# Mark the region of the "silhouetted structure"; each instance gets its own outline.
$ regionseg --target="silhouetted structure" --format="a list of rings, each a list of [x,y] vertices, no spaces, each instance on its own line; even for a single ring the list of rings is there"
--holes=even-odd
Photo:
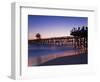
[[[80,28],[79,26],[78,29],[77,29],[73,27],[73,29],[71,31],[70,35],[72,35],[74,37],[73,42],[74,49],[78,49],[80,54],[81,52],[81,51],[85,50],[83,51],[87,53],[87,44],[88,38],[87,40],[88,34],[88,27],[83,26],[83,27]]]
[[[38,32],[36,35],[36,39],[41,39],[41,36]]]
[[[41,40],[41,36],[38,32],[36,35],[36,39],[30,40],[27,42],[30,44],[39,45],[37,46],[42,45],[55,45],[59,46],[57,45],[62,46],[69,46],[67,45],[72,46],[73,46],[74,51],[75,49],[75,54],[81,54],[83,52],[87,53],[87,47],[88,37],[87,39],[88,35],[88,27],[82,26],[83,27],[80,27],[76,28],[74,26],[70,33],[70,35],[71,35],[73,36],[68,36],[58,37],[46,38],[42,38]],[[76,53],[77,52],[79,53]]]
[[[50,45],[60,45],[58,46],[62,45],[60,46],[65,45],[63,46],[68,45],[72,45],[73,37],[67,36],[63,36],[65,37],[59,37],[45,38],[39,39],[29,40],[29,44],[34,44],[47,45],[45,44]]]

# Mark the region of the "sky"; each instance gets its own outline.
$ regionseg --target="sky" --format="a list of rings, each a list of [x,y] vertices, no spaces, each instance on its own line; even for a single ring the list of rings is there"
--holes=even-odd
[[[43,15],[45,16],[41,15],[28,15],[28,39],[36,39],[35,35],[38,33],[42,34],[41,35],[41,38],[44,38],[57,37],[69,36],[70,35],[70,31],[71,31],[73,27],[78,28],[78,27],[87,26],[88,28],[88,18],[86,17],[77,17],[63,16],[49,16]]]

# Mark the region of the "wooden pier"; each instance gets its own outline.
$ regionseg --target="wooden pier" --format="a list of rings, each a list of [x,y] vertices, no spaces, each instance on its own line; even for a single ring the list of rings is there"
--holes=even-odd
[[[28,41],[30,45],[31,44],[38,44],[45,45],[43,44],[52,45],[65,45],[72,44],[73,41],[73,37],[69,36],[65,36],[63,37],[55,37],[51,38],[39,39],[30,40]]]

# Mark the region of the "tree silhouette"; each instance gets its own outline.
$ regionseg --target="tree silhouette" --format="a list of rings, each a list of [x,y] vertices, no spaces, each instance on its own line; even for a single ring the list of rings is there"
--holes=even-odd
[[[88,27],[82,26],[83,27],[78,27],[77,30],[74,26],[73,29],[71,31],[70,36],[71,34],[74,38],[74,44],[73,42],[75,49],[77,45],[77,48],[81,49],[82,51],[82,49],[86,50],[87,53],[87,44],[88,46],[87,42],[88,38],[87,39],[88,35]]]
[[[36,35],[36,39],[41,39],[41,36],[38,32]]]

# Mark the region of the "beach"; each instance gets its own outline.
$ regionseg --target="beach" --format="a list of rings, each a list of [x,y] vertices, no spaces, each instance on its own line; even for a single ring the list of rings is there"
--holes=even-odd
[[[30,57],[28,58],[28,66],[39,66],[40,65],[40,66],[44,64],[45,65],[46,62],[49,62],[48,66],[50,64],[50,61],[55,60],[55,61],[54,61],[51,63],[52,66],[54,64],[54,66],[56,61],[55,59],[59,59],[58,61],[60,61],[60,58],[63,58],[62,62],[67,61],[67,62],[64,63],[65,65],[68,64],[69,61],[74,61],[75,60],[75,57],[77,60],[79,60],[79,63],[81,60],[78,58],[83,57],[85,63],[87,60],[86,59],[87,58],[87,54],[83,52],[82,51],[80,55],[78,51],[75,51],[75,50],[66,51],[67,52],[57,53],[57,54],[42,55],[37,57]],[[58,63],[56,63],[56,64],[59,64],[59,65],[63,63],[58,62]],[[78,61],[77,62],[76,64],[78,64]],[[84,58],[84,55],[86,58]],[[81,56],[81,55],[83,55]],[[69,60],[69,59],[71,59]],[[74,62],[73,63],[74,64]],[[71,58],[72,58],[72,59]],[[68,60],[68,61],[67,60]],[[53,63],[54,62],[54,63]],[[70,64],[70,63],[69,63]],[[81,64],[81,63],[80,63]],[[46,65],[47,65],[47,64]]]

